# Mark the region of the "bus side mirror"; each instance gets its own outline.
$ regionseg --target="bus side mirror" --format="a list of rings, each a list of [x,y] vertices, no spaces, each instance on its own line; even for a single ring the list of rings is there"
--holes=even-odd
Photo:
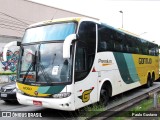
[[[7,61],[7,52],[9,47],[14,46],[20,46],[21,44],[21,42],[15,41],[11,42],[10,42],[5,45],[3,49],[3,60],[6,61]]]
[[[63,58],[66,59],[70,58],[70,51],[71,53],[70,48],[72,41],[77,39],[77,35],[76,34],[72,34],[68,36],[67,36],[65,40],[64,39],[63,48]]]

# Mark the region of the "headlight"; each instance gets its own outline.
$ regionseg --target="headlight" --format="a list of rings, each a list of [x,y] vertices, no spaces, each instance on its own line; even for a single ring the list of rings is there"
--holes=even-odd
[[[16,92],[16,88],[15,87],[12,91],[12,92]]]
[[[52,95],[53,98],[65,98],[70,96],[71,94],[71,92],[65,92],[61,93]]]
[[[24,92],[20,90],[18,88],[16,89],[17,93],[24,94]]]

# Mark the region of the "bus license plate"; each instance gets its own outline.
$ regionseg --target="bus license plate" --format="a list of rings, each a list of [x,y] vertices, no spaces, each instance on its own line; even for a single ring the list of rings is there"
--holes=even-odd
[[[7,97],[7,94],[1,94],[1,97]]]
[[[40,101],[33,101],[33,104],[36,106],[42,106],[42,102]]]

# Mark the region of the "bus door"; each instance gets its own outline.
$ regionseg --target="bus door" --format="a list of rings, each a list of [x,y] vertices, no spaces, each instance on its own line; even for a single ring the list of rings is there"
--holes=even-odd
[[[75,59],[74,77],[75,83],[75,106],[77,110],[79,108],[95,102],[97,102],[97,87],[98,73],[93,71],[92,64],[93,66],[95,54],[89,54],[87,46],[81,42],[77,42],[76,52]]]
[[[75,91],[75,105],[76,109],[87,105],[93,103],[97,101],[97,89],[98,73],[93,70],[93,66],[96,52],[96,34],[97,24],[93,22],[88,21],[84,21],[80,23],[78,31],[78,39],[76,43],[75,61],[74,66],[74,73]]]

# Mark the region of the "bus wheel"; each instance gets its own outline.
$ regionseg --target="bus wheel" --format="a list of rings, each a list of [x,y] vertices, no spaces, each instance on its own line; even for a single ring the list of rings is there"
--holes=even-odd
[[[151,86],[153,86],[153,82],[155,81],[155,75],[156,74],[152,73]]]
[[[148,74],[147,81],[146,88],[150,88],[148,87],[152,86],[153,82],[150,74]]]
[[[100,94],[100,104],[104,106],[107,106],[109,99],[109,95],[108,90],[107,90],[103,88],[102,87]]]

